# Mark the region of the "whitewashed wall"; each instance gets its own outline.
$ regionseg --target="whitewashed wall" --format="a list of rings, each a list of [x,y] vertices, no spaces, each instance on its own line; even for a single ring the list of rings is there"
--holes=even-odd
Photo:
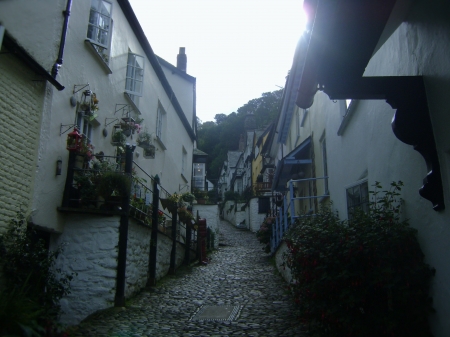
[[[64,233],[57,238],[56,244],[64,244],[64,251],[58,258],[56,267],[68,273],[77,273],[71,283],[71,294],[61,300],[61,306],[64,313],[61,318],[62,324],[76,324],[89,315],[98,310],[113,306],[115,296],[116,274],[118,251],[118,232],[120,219],[116,217],[95,217],[75,214],[65,215],[66,227]]]
[[[219,223],[220,225],[219,209],[218,205],[205,205],[195,204],[193,207],[193,213],[195,217],[197,214],[202,218],[206,219],[207,225],[215,234],[215,238],[214,247],[217,248],[219,243]]]
[[[61,305],[64,312],[61,318],[61,323],[72,325],[78,323],[92,313],[113,306],[114,302],[117,270],[119,225],[120,217],[104,217],[72,214],[66,216],[66,229],[53,244],[64,244],[64,251],[58,258],[56,267],[68,273],[77,273],[71,284],[71,294],[61,300]],[[125,297],[130,298],[146,286],[147,280],[151,232],[151,228],[140,224],[130,219],[129,226],[127,252]],[[166,234],[158,232],[156,279],[158,280],[167,275],[170,265],[170,258],[172,247],[172,240]],[[185,246],[177,241],[176,254],[176,266],[180,267],[184,263]],[[193,259],[195,254],[191,253]]]

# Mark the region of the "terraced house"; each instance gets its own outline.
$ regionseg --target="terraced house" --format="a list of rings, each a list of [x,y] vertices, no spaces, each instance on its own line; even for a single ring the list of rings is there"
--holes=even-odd
[[[3,147],[0,188],[1,192],[0,228],[4,229],[8,220],[21,208],[26,214],[29,224],[37,228],[48,241],[50,247],[61,242],[67,243],[65,251],[57,263],[65,270],[79,273],[73,283],[71,296],[61,302],[66,315],[61,319],[66,323],[76,323],[91,313],[121,301],[144,286],[148,278],[150,229],[131,219],[128,228],[128,251],[126,279],[123,265],[122,292],[118,291],[117,268],[119,231],[122,225],[119,205],[107,205],[110,197],[120,195],[119,183],[111,181],[102,197],[92,195],[99,187],[92,186],[95,173],[88,178],[79,173],[105,168],[123,174],[124,170],[135,177],[131,192],[147,208],[151,203],[151,191],[156,175],[167,194],[191,187],[193,150],[196,136],[195,78],[186,73],[186,50],[181,47],[176,67],[156,56],[127,0],[49,1],[32,1],[19,0],[0,2],[0,57],[1,143]],[[167,272],[170,252],[161,248],[154,277],[158,278]],[[125,167],[125,156],[133,167]],[[165,236],[158,244],[164,246]],[[183,257],[177,257],[178,265]]]
[[[450,256],[448,240],[450,234],[448,205],[449,201],[449,146],[447,96],[449,90],[450,63],[447,56],[450,50],[449,5],[443,1],[370,1],[306,1],[304,6],[310,20],[307,31],[299,43],[286,87],[283,109],[277,124],[278,138],[271,146],[276,172],[272,189],[284,193],[289,207],[279,211],[292,217],[315,213],[322,202],[331,200],[341,219],[350,218],[354,208],[368,209],[369,191],[377,181],[387,188],[392,181],[403,181],[402,198],[403,217],[418,231],[418,238],[427,262],[437,270],[431,287],[435,314],[429,315],[434,336],[446,336],[450,334],[450,325],[447,319],[450,309],[448,260]],[[280,254],[279,236],[273,239],[272,251]],[[285,230],[284,224],[277,229]]]

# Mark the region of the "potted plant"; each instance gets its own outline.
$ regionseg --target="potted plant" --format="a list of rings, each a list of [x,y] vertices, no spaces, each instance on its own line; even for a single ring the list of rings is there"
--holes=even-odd
[[[122,129],[118,128],[115,128],[112,134],[111,143],[112,145],[116,146],[120,146],[124,147],[125,146],[126,138],[125,134],[124,134]]]
[[[103,197],[107,206],[107,208],[112,209],[116,206],[121,203],[124,198],[130,195],[131,184],[131,180],[129,176],[125,174],[118,172],[106,172],[101,178],[100,182],[99,182],[97,191],[99,196]]]
[[[188,192],[187,192],[183,194],[182,195],[182,200],[189,203],[193,202],[195,200],[195,196],[192,194]]]
[[[152,144],[151,134],[145,131],[140,133],[139,134],[137,140],[136,139],[137,146],[144,148],[148,148],[153,145]]]

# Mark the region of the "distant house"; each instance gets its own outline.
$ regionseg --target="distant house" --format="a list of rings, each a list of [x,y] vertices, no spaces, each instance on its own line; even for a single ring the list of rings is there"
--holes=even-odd
[[[124,300],[123,296],[128,296],[140,290],[146,284],[149,261],[150,229],[134,218],[129,221],[127,273],[124,295],[117,299],[117,247],[121,215],[105,211],[105,199],[90,200],[87,187],[74,178],[74,173],[92,170],[94,161],[87,158],[97,154],[97,165],[108,164],[117,172],[124,172],[125,142],[132,151],[133,173],[132,197],[148,208],[151,200],[150,186],[157,175],[166,193],[179,192],[183,186],[191,186],[196,128],[196,99],[195,78],[186,73],[186,61],[181,69],[170,64],[155,55],[128,1],[124,0],[56,1],[32,2],[19,0],[0,3],[0,38],[2,55],[0,59],[2,115],[1,134],[5,157],[2,161],[0,188],[3,192],[0,210],[1,230],[20,207],[26,213],[29,223],[42,232],[51,246],[61,242],[68,243],[58,262],[60,267],[67,271],[77,272],[79,276],[73,281],[72,294],[61,303],[66,314],[61,319],[67,323],[76,323],[93,312]],[[82,140],[84,148],[83,155],[72,156],[67,149],[73,139]],[[158,261],[157,279],[165,274],[168,268],[165,261]],[[120,144],[113,138],[118,134],[124,134],[124,140]],[[148,135],[145,146],[138,141],[143,133]],[[92,184],[93,177],[82,180],[86,184]],[[184,48],[180,48],[180,57],[185,60]],[[81,143],[77,143],[77,153],[81,153]],[[94,186],[90,192],[98,191]]]

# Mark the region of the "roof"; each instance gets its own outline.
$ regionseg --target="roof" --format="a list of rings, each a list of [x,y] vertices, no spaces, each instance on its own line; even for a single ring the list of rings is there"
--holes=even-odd
[[[228,161],[228,167],[235,167],[242,153],[241,151],[228,151],[227,155]]]
[[[194,148],[193,151],[193,155],[202,156],[208,156],[208,154],[196,148]]]
[[[297,46],[292,67],[288,77],[280,118],[282,119],[278,137],[278,142],[285,144],[288,136],[291,122],[294,111],[296,108],[297,91],[299,87],[302,76],[304,59],[306,55],[307,41],[304,33],[300,39]]]
[[[3,39],[3,45],[10,51],[24,62],[29,67],[39,75],[52,84],[57,90],[62,91],[65,87],[61,84],[54,78],[33,58],[28,54],[24,48],[23,48],[6,32]]]
[[[173,72],[189,81],[194,82],[196,82],[196,78],[179,69],[175,66],[170,63],[157,55],[156,56],[156,57],[161,65],[168,68]]]
[[[117,0],[134,33],[142,47],[154,70],[173,106],[182,123],[193,142],[196,138],[195,132],[190,125],[178,101],[174,92],[165,76],[157,57],[154,53],[134,12],[128,0]]]

